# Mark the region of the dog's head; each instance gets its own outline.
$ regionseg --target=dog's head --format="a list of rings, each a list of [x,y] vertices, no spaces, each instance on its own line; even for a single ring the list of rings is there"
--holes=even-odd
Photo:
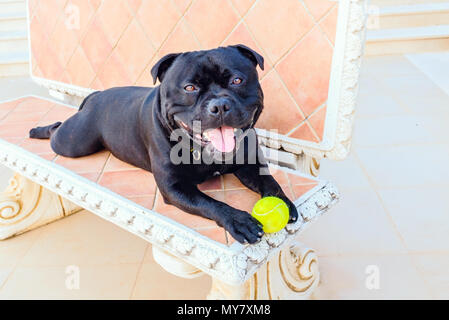
[[[257,64],[263,71],[264,61],[262,56],[253,50],[243,45],[235,45],[211,50],[169,54],[158,61],[151,71],[154,81],[160,80],[161,111],[171,130],[180,129],[194,141],[210,151],[216,153],[225,153],[234,152],[240,140],[236,135],[243,133],[254,126],[263,108],[263,93],[258,79]]]

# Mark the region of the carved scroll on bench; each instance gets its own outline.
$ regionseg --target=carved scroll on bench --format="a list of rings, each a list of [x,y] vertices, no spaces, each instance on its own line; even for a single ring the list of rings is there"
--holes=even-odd
[[[9,180],[9,185],[4,192],[0,194],[0,241],[15,235],[20,234],[82,210],[80,207],[24,177],[17,173]]]

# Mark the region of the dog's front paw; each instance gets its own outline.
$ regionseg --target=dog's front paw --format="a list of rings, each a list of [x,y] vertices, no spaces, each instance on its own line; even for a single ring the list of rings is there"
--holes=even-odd
[[[298,219],[298,212],[296,207],[290,200],[288,204],[289,208],[289,223],[293,223],[297,221]]]
[[[263,228],[261,224],[254,218],[248,213],[243,211],[235,210],[235,211],[228,213],[226,221],[223,223],[223,227],[232,235],[232,237],[241,243],[248,243],[252,244],[258,242],[261,238],[263,234]]]

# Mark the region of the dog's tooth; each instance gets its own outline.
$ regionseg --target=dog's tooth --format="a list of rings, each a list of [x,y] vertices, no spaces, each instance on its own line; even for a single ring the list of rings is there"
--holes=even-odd
[[[236,128],[234,128],[234,132],[237,132],[238,129]]]

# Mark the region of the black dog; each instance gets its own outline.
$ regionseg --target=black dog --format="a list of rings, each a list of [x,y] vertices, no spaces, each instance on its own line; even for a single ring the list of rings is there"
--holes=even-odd
[[[230,232],[235,239],[242,243],[255,243],[262,237],[263,231],[260,223],[247,213],[215,200],[198,190],[197,185],[218,174],[232,173],[248,188],[264,196],[277,196],[288,204],[290,211],[290,222],[296,221],[298,215],[294,204],[287,198],[279,185],[271,175],[261,174],[266,165],[257,146],[251,151],[249,133],[254,133],[253,127],[263,109],[263,96],[256,69],[258,64],[263,70],[263,56],[243,45],[236,45],[212,50],[170,54],[158,61],[151,71],[155,83],[158,78],[162,84],[154,88],[140,87],[120,87],[92,93],[84,99],[77,113],[63,123],[59,122],[46,127],[37,127],[30,131],[30,138],[46,139],[51,138],[51,146],[55,153],[68,157],[79,157],[89,155],[105,148],[112,152],[117,158],[153,173],[158,187],[165,201],[187,212],[214,220]],[[237,150],[244,150],[245,163],[234,163],[215,161],[207,164],[203,163],[192,164],[198,157],[194,150],[201,150],[201,157],[212,156],[216,161],[223,155],[231,155],[231,160],[236,158]],[[190,163],[174,163],[172,149],[177,145],[188,152]],[[169,138],[179,131],[182,143]],[[196,120],[201,124],[201,129],[195,129]],[[252,157],[256,161],[247,161]]]

